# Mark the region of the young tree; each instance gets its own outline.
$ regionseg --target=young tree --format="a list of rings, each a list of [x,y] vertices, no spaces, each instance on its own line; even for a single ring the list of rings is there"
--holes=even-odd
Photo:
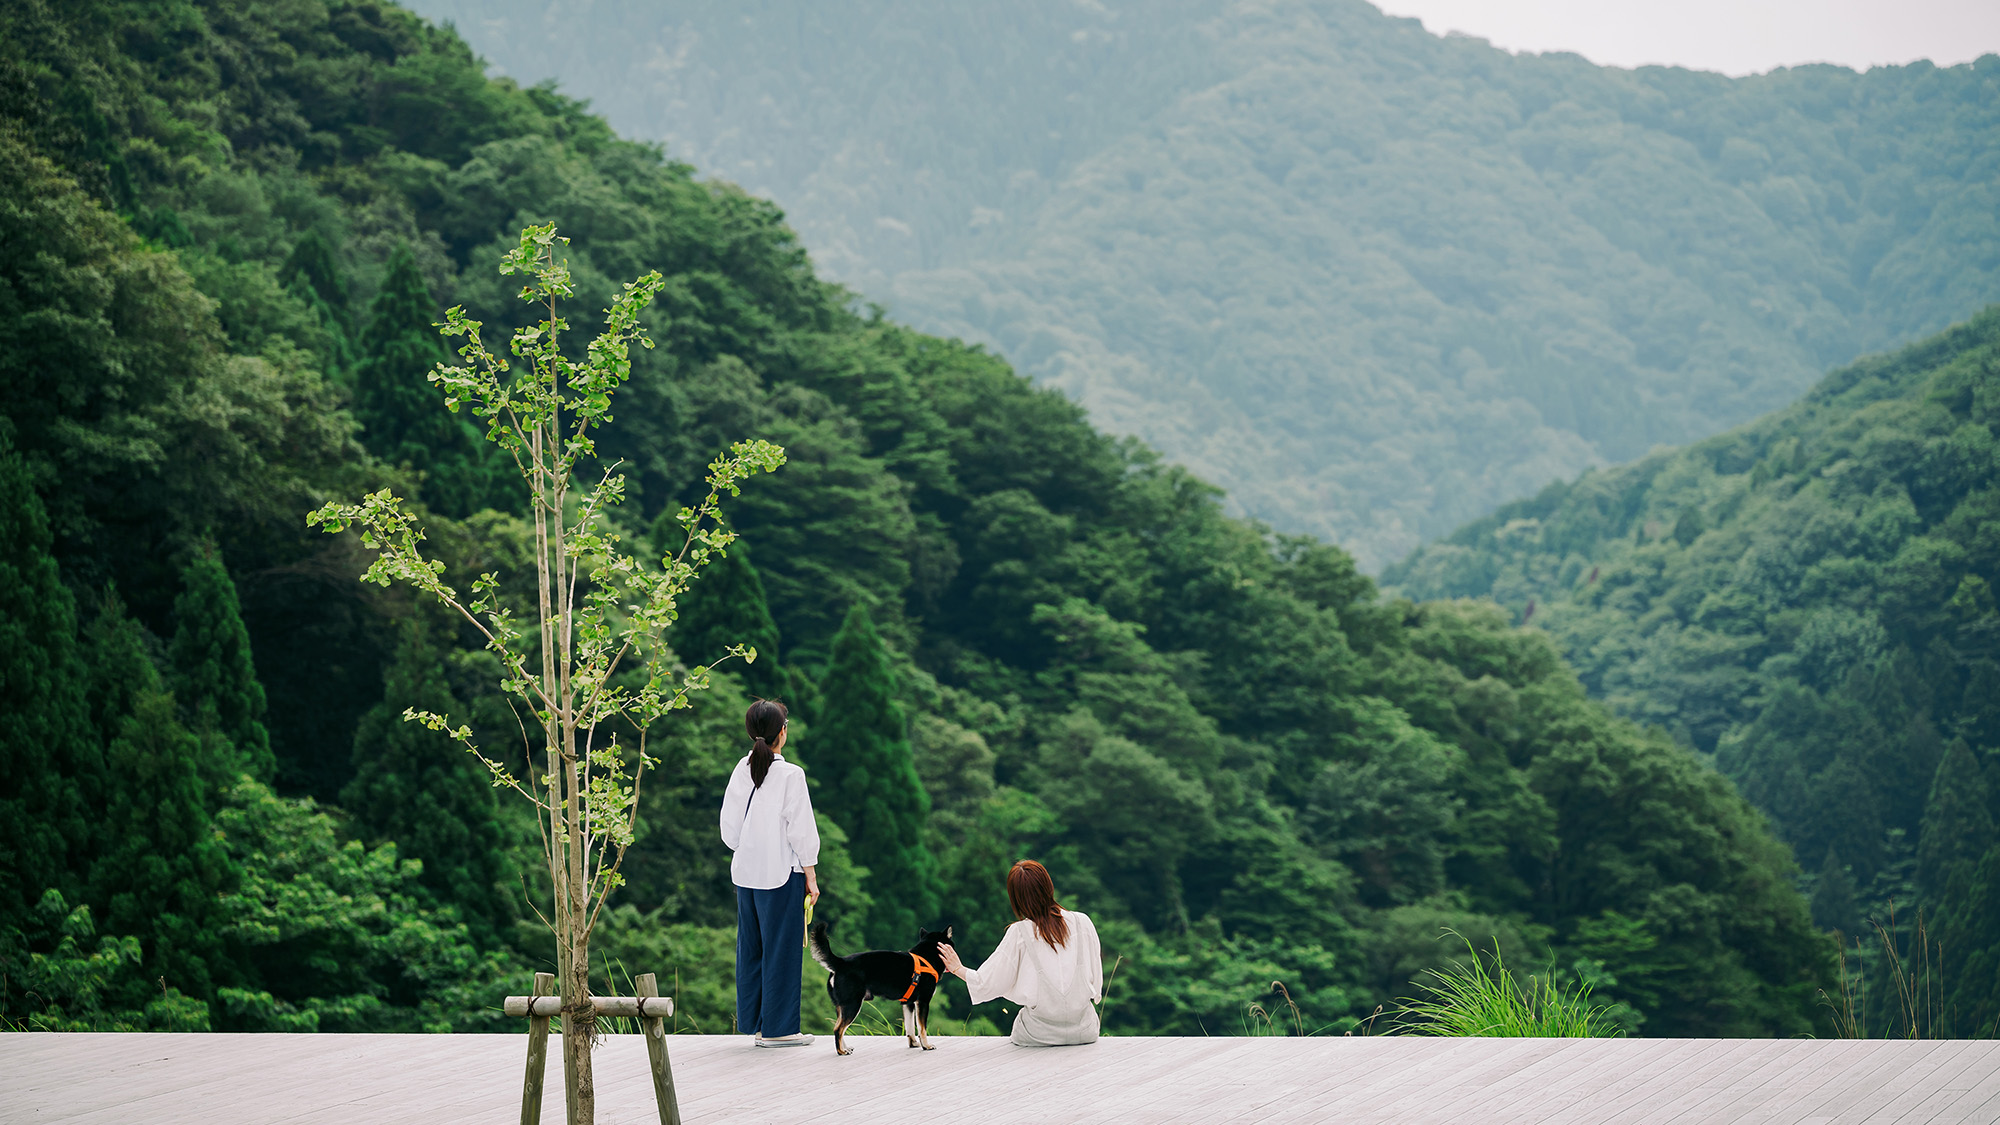
[[[515,332],[510,348],[525,368],[515,372],[481,342],[481,325],[456,307],[447,311],[444,334],[465,339],[462,367],[440,367],[433,376],[450,410],[469,405],[527,485],[535,564],[535,602],[525,631],[500,596],[498,575],[486,573],[472,583],[469,599],[445,582],[445,564],[423,553],[424,531],[386,488],[356,504],[328,503],[307,518],[332,533],[358,526],[365,546],[379,553],[363,578],[377,583],[406,582],[428,593],[479,630],[505,670],[504,688],[521,699],[539,727],[540,775],[522,779],[476,745],[470,728],[436,712],[407,709],[404,717],[450,733],[489,770],[494,785],[508,787],[534,804],[553,892],[548,922],[557,939],[565,1065],[574,1122],[594,1122],[589,942],[606,899],[623,882],[619,869],[633,834],[649,727],[709,684],[711,665],[677,666],[663,638],[692,579],[735,538],[715,525],[723,492],[734,496],[752,473],[776,471],[785,451],[765,441],[738,442],[708,465],[706,497],[677,516],[686,539],[653,570],[619,551],[605,513],[623,497],[624,478],[611,465],[591,487],[576,480],[578,471],[596,453],[592,433],[609,416],[612,396],[631,375],[630,345],[652,346],[639,317],[665,284],[656,270],[625,286],[607,311],[605,327],[576,361],[561,346],[568,327],[557,306],[574,292],[553,224],[528,228],[500,265],[502,275],[526,275],[521,297],[538,307],[539,322]],[[755,652],[739,644],[728,655],[754,661]],[[620,745],[619,728],[635,732],[637,746]]]
[[[853,861],[869,869],[873,906],[863,927],[870,943],[898,949],[917,939],[918,926],[933,924],[939,900],[936,862],[925,842],[925,824],[931,804],[915,768],[903,711],[895,700],[896,684],[884,645],[865,607],[855,604],[834,639],[832,657],[821,687],[824,702],[815,718],[809,750],[819,763],[829,811],[847,833]]]
[[[189,727],[207,743],[227,742],[227,748],[213,744],[208,758],[223,773],[206,779],[220,794],[238,771],[268,783],[277,770],[267,730],[262,723],[267,697],[257,678],[235,585],[212,547],[203,551],[182,571],[183,590],[175,602],[176,630],[168,651],[174,675],[172,687]]]

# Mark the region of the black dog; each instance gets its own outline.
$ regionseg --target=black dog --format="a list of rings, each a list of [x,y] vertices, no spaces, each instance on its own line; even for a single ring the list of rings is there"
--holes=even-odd
[[[940,982],[940,944],[948,944],[953,933],[950,926],[941,931],[921,930],[918,943],[908,952],[868,951],[844,958],[832,952],[826,920],[812,926],[811,943],[814,959],[829,971],[828,992],[838,1014],[834,1035],[837,1053],[843,1056],[852,1052],[844,1043],[844,1032],[859,1016],[864,1001],[877,998],[895,1000],[902,1005],[906,1039],[910,1048],[934,1049],[927,1039],[928,1012],[932,998]]]

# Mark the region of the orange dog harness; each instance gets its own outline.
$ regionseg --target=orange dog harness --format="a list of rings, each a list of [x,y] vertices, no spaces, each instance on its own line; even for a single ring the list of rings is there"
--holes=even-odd
[[[904,995],[900,998],[899,1002],[907,1002],[911,1000],[915,993],[923,976],[928,975],[934,980],[940,980],[940,973],[929,961],[912,952],[913,970],[911,981]]]

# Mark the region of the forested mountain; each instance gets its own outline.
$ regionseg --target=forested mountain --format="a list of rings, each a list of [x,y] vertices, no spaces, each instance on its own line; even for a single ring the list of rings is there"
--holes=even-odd
[[[489,80],[456,37],[380,0],[109,0],[27,3],[0,16],[0,852],[0,1013],[10,1026],[374,1030],[500,1027],[491,1005],[551,951],[522,901],[537,885],[530,826],[447,741],[398,719],[411,705],[467,718],[493,747],[521,736],[478,641],[400,594],[357,581],[370,556],[357,539],[308,533],[308,509],[384,486],[415,498],[451,574],[515,569],[529,532],[484,445],[424,384],[442,305],[461,302],[496,336],[524,316],[496,265],[530,220],[562,224],[583,311],[651,267],[667,279],[598,450],[630,473],[623,542],[658,548],[714,450],[746,436],[782,443],[790,462],[728,507],[742,541],[697,587],[671,640],[686,654],[751,640],[765,657],[719,684],[663,744],[619,906],[598,943],[607,973],[655,971],[678,984],[685,1027],[728,1028],[732,897],[713,819],[750,691],[783,695],[824,822],[823,874],[841,945],[901,943],[911,920],[950,919],[978,950],[1008,921],[1001,876],[1021,854],[1047,860],[1066,902],[1093,912],[1116,965],[1106,1024],[1124,1032],[1240,1031],[1273,979],[1285,981],[1315,1027],[1348,1028],[1448,954],[1441,926],[1596,985],[1642,1034],[1797,1034],[1823,1023],[1831,944],[1812,926],[1790,857],[1747,803],[1689,751],[1591,704],[1547,637],[1478,604],[1383,601],[1346,552],[1226,516],[1219,491],[1136,443],[1093,430],[1077,405],[979,349],[902,328],[817,277],[775,208],[627,139],[559,93]]]
[[[1833,372],[1796,405],[1698,445],[1552,487],[1423,549],[1385,573],[1385,581],[1415,598],[1490,596],[1547,632],[1572,660],[1593,696],[1698,748],[1771,816],[1815,878],[1813,909],[1820,924],[1853,933],[1898,903],[1905,923],[1921,905],[1944,948],[1944,980],[1956,1032],[1991,1034],[2000,1018],[2000,685],[2000,623],[1992,588],[2000,579],[2000,308],[1925,342]]]
[[[1240,511],[1347,546],[1368,572],[1555,479],[1709,436],[1788,403],[1830,367],[1938,330],[2000,297],[2000,57],[1950,69],[1805,67],[1742,80],[1672,69],[1612,70],[1571,55],[1514,56],[1472,38],[1440,38],[1358,0],[1127,0],[936,4],[915,0],[416,0],[420,11],[456,20],[474,48],[525,82],[554,79],[623,129],[779,203],[824,271],[924,330],[991,343],[1023,370],[1079,399],[1100,427],[1135,435],[1224,488]]]

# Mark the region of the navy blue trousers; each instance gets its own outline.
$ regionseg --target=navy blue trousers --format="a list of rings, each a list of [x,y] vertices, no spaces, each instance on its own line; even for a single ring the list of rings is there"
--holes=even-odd
[[[794,871],[785,885],[770,889],[737,888],[738,934],[736,961],[737,1005],[737,1031],[772,1038],[794,1034],[800,1031],[801,985],[801,951],[803,947],[805,876]]]

